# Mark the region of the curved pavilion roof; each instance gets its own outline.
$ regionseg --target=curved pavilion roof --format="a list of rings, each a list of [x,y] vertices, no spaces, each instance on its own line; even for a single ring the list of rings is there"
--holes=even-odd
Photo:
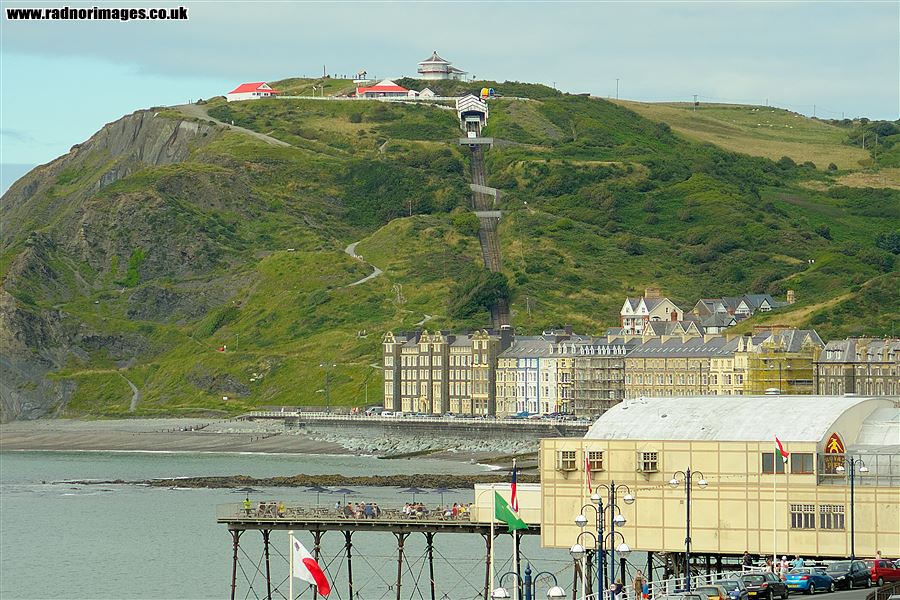
[[[708,396],[652,398],[638,398],[620,403],[603,414],[590,428],[584,439],[652,440],[773,441],[776,436],[783,441],[806,442],[819,442],[831,431],[834,424],[847,410],[868,402],[873,413],[879,409],[895,407],[896,399],[850,396],[802,396],[766,395],[762,396]]]

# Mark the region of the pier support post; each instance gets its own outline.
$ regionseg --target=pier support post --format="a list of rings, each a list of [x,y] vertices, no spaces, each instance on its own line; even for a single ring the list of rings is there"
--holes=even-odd
[[[267,600],[272,600],[271,581],[270,562],[269,541],[271,530],[262,530],[262,534],[264,546],[266,576]]]
[[[318,530],[312,532],[314,539],[314,544],[313,553],[315,561],[318,563],[319,561],[321,550],[321,540],[324,533],[325,532]],[[313,600],[316,600],[318,597],[318,588],[314,586],[313,591]]]
[[[402,569],[404,544],[406,537],[410,534],[406,533],[395,533],[398,544],[398,559],[397,568],[396,591],[396,600],[401,600]]]
[[[706,554],[705,559],[705,563],[706,573],[707,575],[711,574],[711,556],[710,554]]]
[[[427,555],[429,570],[430,594],[431,600],[435,600],[435,580],[434,575],[433,552],[433,546],[434,532],[425,532],[424,534],[426,539]]]
[[[651,550],[647,554],[647,580],[650,584],[653,580],[653,570],[654,566],[653,559],[654,554]]]
[[[239,540],[244,530],[232,530],[231,532],[233,539],[233,563],[231,587],[231,600],[235,600],[236,594],[236,576],[238,561]]]
[[[580,578],[581,566],[578,560],[574,561],[573,572],[572,600],[576,600],[578,596],[578,582]]]
[[[490,598],[491,586],[492,582],[490,581],[491,573],[490,559],[493,540],[491,534],[482,534],[485,540],[486,548],[485,578],[484,583],[484,599],[487,600]]]
[[[348,578],[349,600],[353,600],[354,596],[353,585],[352,555],[351,551],[352,549],[352,531],[349,530],[344,531]]]
[[[722,573],[722,557],[721,553],[720,553],[716,555],[716,572],[718,573]]]
[[[588,549],[587,548],[586,553],[584,566],[586,567],[586,573],[584,581],[585,585],[584,595],[588,596],[593,594],[593,576],[594,552]]]

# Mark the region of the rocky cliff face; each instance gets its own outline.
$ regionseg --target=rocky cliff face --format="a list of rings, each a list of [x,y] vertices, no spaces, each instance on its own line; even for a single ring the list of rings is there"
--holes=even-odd
[[[146,351],[151,344],[138,333],[102,332],[102,323],[88,323],[56,307],[75,298],[87,297],[115,281],[128,278],[129,270],[157,275],[190,273],[212,268],[219,260],[209,241],[201,236],[172,238],[173,231],[177,232],[178,206],[170,202],[179,193],[177,189],[164,193],[152,188],[107,192],[114,183],[145,168],[181,163],[196,149],[216,138],[221,131],[211,123],[167,118],[152,110],[141,110],[107,125],[85,142],[73,147],[69,153],[28,173],[11,187],[0,202],[0,254],[7,264],[0,288],[0,420],[36,418],[63,407],[74,390],[73,382],[48,376],[74,358],[84,358],[99,350],[115,364],[123,364]],[[162,320],[179,313],[195,314],[222,300],[221,290],[206,290],[206,301],[187,302],[183,291],[148,288],[132,300],[134,314]],[[169,186],[187,188],[190,184],[176,179]],[[123,293],[129,283],[120,284]]]

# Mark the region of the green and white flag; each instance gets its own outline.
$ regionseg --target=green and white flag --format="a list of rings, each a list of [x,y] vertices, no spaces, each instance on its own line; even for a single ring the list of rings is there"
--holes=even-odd
[[[509,532],[526,529],[528,528],[527,524],[513,511],[508,503],[499,493],[495,491],[495,500],[494,515],[496,519],[506,524]]]

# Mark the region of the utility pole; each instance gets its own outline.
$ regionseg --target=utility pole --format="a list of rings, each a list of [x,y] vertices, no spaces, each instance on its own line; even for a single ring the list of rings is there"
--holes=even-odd
[[[554,90],[558,89],[556,87],[556,82],[554,81],[552,83]]]
[[[619,97],[619,78],[616,78],[616,98],[618,101]]]
[[[326,78],[326,66],[327,65],[323,64],[323,78]]]
[[[813,118],[816,118],[816,106],[814,103],[813,108]]]
[[[693,94],[694,101],[693,106],[693,110],[695,113],[698,102],[698,94]]]

